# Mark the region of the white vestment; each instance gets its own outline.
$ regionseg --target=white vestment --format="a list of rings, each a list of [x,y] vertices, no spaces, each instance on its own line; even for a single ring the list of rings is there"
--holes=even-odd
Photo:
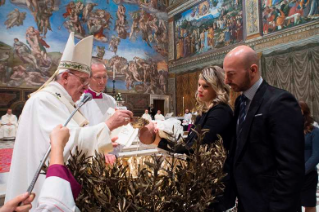
[[[192,119],[192,113],[188,113],[186,114],[185,112],[183,119],[183,125],[188,125],[192,123],[191,117]]]
[[[46,178],[43,184],[40,194],[39,198],[38,205],[35,211],[38,212],[62,212],[60,211],[67,212],[80,212],[80,210],[76,207],[75,202],[73,198],[71,187],[69,182],[64,179],[57,177],[52,177]]]
[[[48,167],[47,172],[47,177],[44,182],[39,195],[39,199],[37,207],[35,211],[40,212],[44,211],[47,212],[76,212],[81,211],[76,207],[75,200],[81,191],[81,187],[72,174],[64,165],[55,164]]]
[[[18,195],[25,192],[30,184],[38,167],[50,144],[49,136],[53,128],[60,124],[64,124],[69,117],[74,104],[71,97],[63,87],[56,82],[51,82],[47,87],[35,94],[27,101],[21,114],[13,153],[11,166],[7,184],[6,197],[6,202]],[[94,126],[86,127],[80,127],[79,119],[76,113],[67,126],[70,130],[70,136],[69,141],[64,149],[64,156],[65,162],[70,155],[70,151],[75,152],[75,147],[77,146],[89,155],[93,155],[95,150],[105,153],[109,152],[113,150],[112,144],[110,138],[110,132],[107,126],[104,122]],[[33,191],[38,195],[45,179],[45,175],[40,175]],[[37,195],[32,204],[34,209],[37,204]],[[69,102],[62,102],[63,99]]]
[[[156,114],[155,116],[155,120],[158,121],[164,121],[165,119],[165,117],[161,114]]]
[[[111,108],[115,109],[116,107],[116,103],[115,99],[111,96],[107,94],[103,93],[98,93],[89,88],[90,92],[94,92],[96,96],[102,95],[102,98],[98,99],[99,98],[94,98],[90,101],[81,107],[81,111],[84,116],[89,122],[89,126],[92,126],[106,121],[110,116],[107,112],[108,109]],[[118,156],[118,154],[121,150],[122,148],[120,145],[115,148],[113,152],[110,152],[110,154],[113,154]]]
[[[6,114],[1,117],[1,126],[3,133],[3,138],[15,138],[16,136],[16,130],[18,125],[17,118],[15,115],[11,114],[12,115]]]
[[[152,120],[151,116],[149,115],[151,114],[145,114],[145,112],[142,116],[142,118],[147,120],[151,122]]]
[[[107,113],[108,108],[116,108],[116,102],[114,98],[104,93],[100,93],[101,96],[102,94],[102,99],[93,99],[84,105],[83,105],[81,109],[80,109],[85,118],[89,121],[89,126],[91,126],[104,122],[109,118]]]
[[[172,118],[171,118],[164,121],[157,121],[157,127],[159,130],[159,135],[162,139],[163,138],[173,141],[179,139],[179,137],[183,135],[183,128],[181,125],[181,124],[180,120]]]

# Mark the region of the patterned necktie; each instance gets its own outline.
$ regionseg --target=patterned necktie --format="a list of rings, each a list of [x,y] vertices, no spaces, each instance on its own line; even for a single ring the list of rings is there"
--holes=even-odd
[[[245,119],[246,115],[246,107],[248,98],[243,94],[242,94],[240,98],[240,109],[239,114],[238,127],[238,131],[240,134],[242,126],[242,125]]]

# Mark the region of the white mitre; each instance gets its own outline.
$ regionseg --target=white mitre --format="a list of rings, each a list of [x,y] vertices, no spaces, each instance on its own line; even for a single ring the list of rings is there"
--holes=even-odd
[[[74,38],[74,32],[71,32],[70,34],[64,50],[58,67],[55,73],[36,91],[39,91],[45,87],[48,84],[54,80],[54,79],[57,75],[62,73],[69,69],[86,73],[90,75],[91,73],[91,64],[93,44],[93,36],[88,36],[81,40],[75,45]]]
[[[92,56],[93,40],[93,36],[90,36],[86,37],[80,41],[75,45],[74,40],[74,32],[71,32],[59,64],[58,69],[58,74],[63,73],[65,70],[70,69],[90,74],[91,72],[91,60]]]

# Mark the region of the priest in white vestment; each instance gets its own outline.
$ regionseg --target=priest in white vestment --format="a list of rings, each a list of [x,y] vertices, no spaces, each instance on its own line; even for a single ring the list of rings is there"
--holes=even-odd
[[[88,87],[90,72],[91,57],[93,42],[93,36],[86,37],[76,45],[74,43],[74,34],[72,31],[61,59],[58,69],[52,77],[44,84],[44,88],[33,94],[29,100],[27,101],[21,114],[13,153],[11,166],[7,184],[6,197],[5,202],[26,191],[32,180],[41,160],[49,147],[49,134],[56,125],[65,123],[74,109],[75,103]],[[64,150],[64,157],[65,161],[69,157],[70,153],[75,151],[75,146],[93,156],[95,149],[99,152],[106,153],[113,150],[112,144],[109,132],[118,127],[129,123],[133,116],[132,112],[128,111],[116,111],[116,113],[106,121],[93,126],[85,127],[88,122],[79,111],[75,114],[67,126],[70,130],[70,138]],[[40,175],[34,188],[33,192],[39,194],[46,176]],[[37,204],[37,195],[33,203],[33,209]]]
[[[157,113],[154,118],[155,118],[155,121],[164,121],[165,119],[166,118],[162,115],[160,110],[158,110]]]
[[[87,103],[80,109],[85,118],[89,121],[89,127],[103,122],[109,118],[107,111],[110,108],[116,109],[116,102],[114,98],[108,94],[104,93],[105,88],[108,78],[107,74],[107,70],[103,61],[93,56],[91,64],[91,69],[92,73],[90,77],[88,89],[84,92],[92,94],[93,100]],[[115,154],[117,157],[122,148],[119,144],[111,153],[106,155],[106,161],[112,164],[115,160]]]
[[[152,120],[152,119],[150,115],[148,110],[146,108],[144,115],[143,113],[142,118],[148,120],[150,123]]]
[[[92,94],[93,100],[94,101],[90,101],[86,104],[80,109],[82,113],[88,120],[90,126],[98,124],[104,121],[109,118],[107,113],[106,113],[109,108],[116,108],[116,103],[115,99],[111,96],[105,93],[103,93],[105,89],[106,85],[108,79],[107,72],[105,65],[102,61],[97,58],[93,57],[91,64],[91,69],[92,73],[90,77],[88,89],[84,92]]]
[[[186,109],[185,112],[183,119],[183,122],[182,123],[184,131],[188,131],[188,127],[191,123],[192,125],[192,113],[190,113],[189,109]]]
[[[17,118],[16,116],[12,114],[12,109],[8,109],[6,115],[3,115],[1,118],[1,128],[3,139],[14,139],[16,136],[16,131],[18,124]]]

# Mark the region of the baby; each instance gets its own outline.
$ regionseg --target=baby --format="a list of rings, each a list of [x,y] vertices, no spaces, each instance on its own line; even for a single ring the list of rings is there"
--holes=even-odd
[[[162,121],[151,122],[139,130],[139,137],[140,141],[144,144],[151,144],[156,143],[158,144],[161,139],[162,138],[173,141],[177,141],[178,137],[183,135],[183,128],[180,121],[176,119],[172,118]]]

